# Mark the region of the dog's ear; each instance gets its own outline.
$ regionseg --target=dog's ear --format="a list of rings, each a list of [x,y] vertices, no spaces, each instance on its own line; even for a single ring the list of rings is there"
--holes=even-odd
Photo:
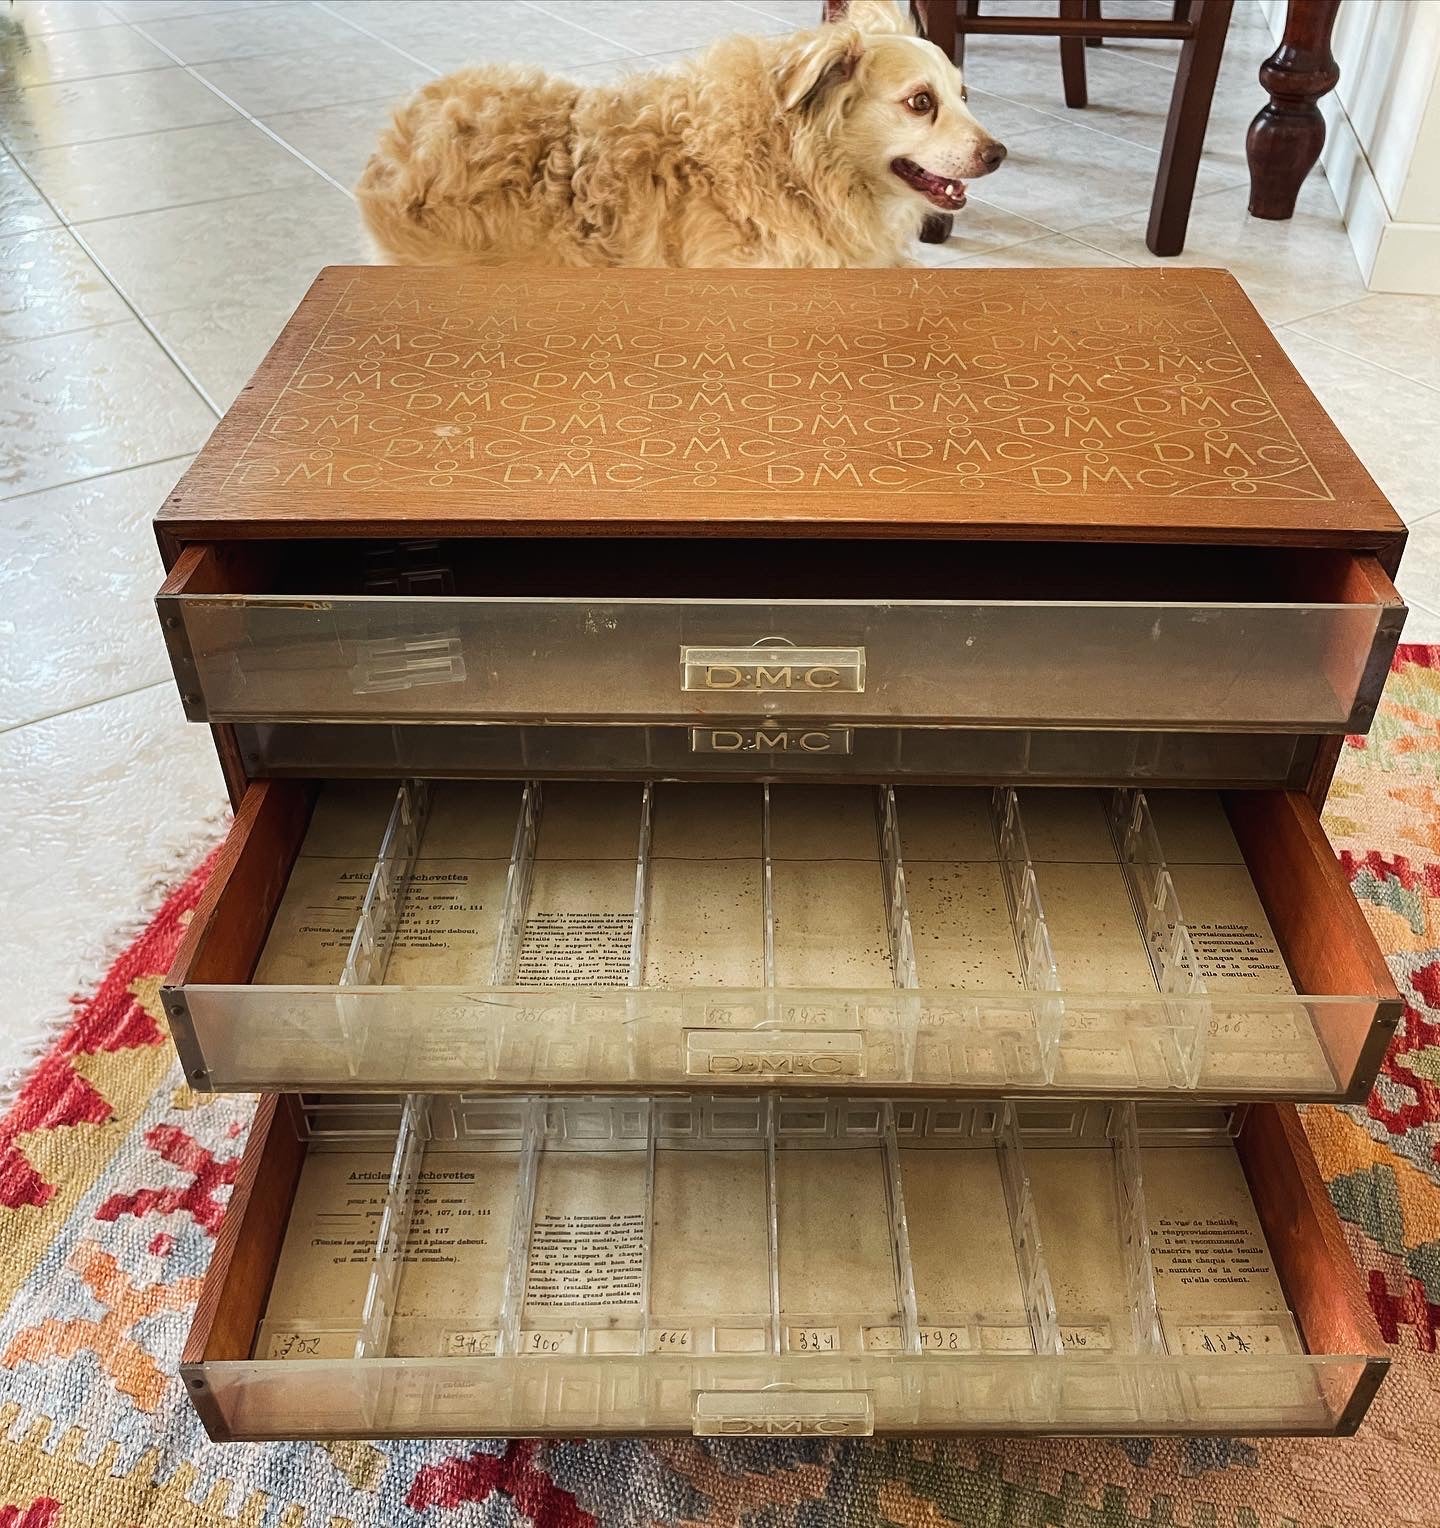
[[[782,107],[788,111],[811,103],[830,85],[840,83],[852,77],[861,57],[863,45],[858,29],[843,21],[821,26],[802,43],[796,43],[782,53],[776,68],[776,85]]]
[[[844,13],[844,18],[862,32],[878,35],[917,35],[908,7],[888,0],[851,0]]]

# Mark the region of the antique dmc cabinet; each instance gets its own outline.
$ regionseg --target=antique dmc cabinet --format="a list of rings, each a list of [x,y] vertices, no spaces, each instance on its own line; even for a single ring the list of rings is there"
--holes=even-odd
[[[1230,277],[1217,271],[482,272],[326,269],[157,519],[167,572],[157,604],[187,717],[211,723],[236,807],[234,825],[162,995],[191,1086],[264,1093],[182,1362],[195,1405],[217,1439],[679,1431],[718,1435],[928,1431],[1348,1433],[1360,1423],[1387,1358],[1293,1103],[1366,1096],[1401,1004],[1317,819],[1344,735],[1368,729],[1405,613],[1392,583],[1405,531]]]

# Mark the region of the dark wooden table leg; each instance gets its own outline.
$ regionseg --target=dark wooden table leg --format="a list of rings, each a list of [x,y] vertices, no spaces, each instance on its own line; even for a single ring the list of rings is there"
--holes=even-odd
[[[1097,20],[1103,20],[1102,0],[1085,0],[1084,14],[1086,19]],[[1090,37],[1085,39],[1085,47],[1090,48],[1098,48],[1103,46],[1105,39],[1098,37]]]
[[[1084,51],[1084,40],[1080,38],[1061,38],[1060,44],[1063,89],[1066,106],[1072,108],[1085,108],[1088,104],[1088,92]],[[1062,19],[1082,19],[1085,14],[1085,0],[1060,0],[1059,13]]]
[[[1156,256],[1173,256],[1182,253],[1203,145],[1232,8],[1232,0],[1202,0],[1192,34],[1182,45],[1162,147],[1146,237],[1147,248]]]
[[[1280,221],[1292,217],[1301,185],[1318,158],[1325,141],[1325,122],[1316,102],[1335,87],[1340,75],[1329,45],[1340,0],[1289,0],[1281,45],[1259,70],[1259,78],[1271,99],[1252,122],[1246,139],[1251,182],[1249,209],[1252,216]]]

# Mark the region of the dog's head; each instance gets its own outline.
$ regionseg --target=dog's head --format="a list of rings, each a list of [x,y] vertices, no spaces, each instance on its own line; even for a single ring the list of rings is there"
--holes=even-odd
[[[966,200],[965,182],[996,170],[1007,150],[982,128],[966,106],[966,89],[960,72],[939,48],[915,35],[904,13],[886,0],[853,0],[841,20],[797,36],[782,49],[775,74],[779,102],[783,111],[805,114],[831,150],[883,194],[919,199],[945,212],[959,210]]]

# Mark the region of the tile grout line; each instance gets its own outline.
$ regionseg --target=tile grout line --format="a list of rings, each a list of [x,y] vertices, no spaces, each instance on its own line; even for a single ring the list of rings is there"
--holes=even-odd
[[[785,18],[770,12],[763,7],[763,3],[751,3],[751,0],[732,0],[738,7],[771,21],[779,22],[789,26],[792,31],[810,29],[803,24],[798,24]],[[817,20],[814,24],[821,24]]]
[[[134,132],[126,132],[85,139],[74,142],[39,145],[24,151],[32,155],[47,152],[89,147],[94,144],[122,142],[131,139],[163,136],[210,127],[231,125],[231,117],[218,117],[202,122],[177,124]],[[332,103],[337,106],[357,105],[394,97],[377,95],[352,102]],[[299,114],[308,111],[330,109],[326,107],[301,107],[274,114],[278,116]],[[250,115],[237,107],[231,107],[234,113],[250,121]],[[20,151],[12,147],[7,151],[15,158],[20,158]]]
[[[0,336],[0,356],[13,347],[95,331],[131,321],[130,315],[126,314],[89,323],[80,323],[71,327],[48,329],[43,333],[22,335],[11,337]],[[53,234],[60,233],[69,234],[70,230],[58,227],[31,231],[35,233]]]
[[[325,0],[310,0],[316,9],[342,22],[360,34],[424,69],[434,78],[441,78],[444,71],[405,49],[385,36],[375,33],[347,14],[335,11]],[[590,29],[551,14],[525,0],[520,0],[526,7],[544,15],[548,20],[580,33],[592,36],[612,46],[621,48],[637,57],[648,56]],[[556,73],[564,74],[563,67],[557,66]]]
[[[1320,315],[1309,315],[1306,317],[1273,327],[1306,340],[1349,360],[1358,361],[1393,377],[1432,393],[1440,394],[1440,386],[1412,377],[1368,356],[1359,354],[1326,340],[1293,327],[1296,323],[1305,323]],[[1362,295],[1376,295],[1368,293]]]
[[[1081,222],[1063,227],[1055,227],[1029,214],[1015,212],[980,194],[974,194],[970,200],[1010,216],[1023,218],[1045,232],[1017,242],[1032,242],[1037,238],[1051,236],[1065,237],[1110,258],[1121,260],[1127,266],[1138,269],[1150,268],[1141,262],[1105,249],[1092,241],[1079,238],[1074,229],[1091,226],[1100,220],[1088,217]],[[1237,186],[1225,186],[1202,192],[1197,192],[1194,201],[1233,192]],[[1122,210],[1112,215],[1116,218],[1145,215],[1149,204],[1143,204],[1129,210]]]
[[[548,11],[540,0],[520,0],[527,8],[545,16],[549,21],[561,23],[592,36],[612,46],[621,48],[627,53],[636,57],[647,57],[651,55],[601,33]]]
[[[36,80],[23,84],[17,84],[12,87],[19,94],[42,89],[86,86],[100,80],[107,80],[163,71],[172,66],[163,60],[150,64],[145,64],[134,68],[106,70],[93,74],[69,75],[54,79]],[[131,23],[123,23],[128,31],[139,31]],[[75,34],[55,34],[60,35],[79,35]]]
[[[1036,133],[1050,130],[1049,124],[1057,123],[1072,128],[1077,128],[1142,151],[1153,156],[1158,161],[1162,150],[1134,138],[1094,126],[1071,115],[1063,115],[1058,112],[1019,101],[977,84],[976,90],[1008,105],[1046,117],[1049,123],[1027,127],[1012,137],[1012,142]],[[1215,189],[1231,190],[1244,183],[1246,176],[1237,171],[1239,178]],[[1196,192],[1196,196],[1213,194],[1213,190],[1205,193]],[[1201,171],[1207,169],[1202,156]],[[1216,174],[1223,173],[1212,165],[1208,168],[1214,169]],[[1160,125],[1163,133],[1163,119]]]
[[[65,230],[74,240],[152,340],[177,369],[209,410],[219,419],[223,413],[189,367],[163,337],[122,286],[89,243],[45,192],[23,163],[16,159],[17,167],[36,193],[60,219]],[[1,138],[0,147],[8,147]]]
[[[104,478],[120,475],[174,462],[186,461],[198,454],[198,447],[196,451],[185,451],[145,461],[107,469],[102,472],[64,480],[0,497],[0,507],[19,504],[27,498],[45,493],[96,482]]]
[[[70,35],[98,30],[108,25],[125,24],[124,18],[117,14],[107,6],[102,7],[104,16],[108,16],[110,20],[101,19],[98,23],[89,25],[56,27],[44,32],[33,34],[39,37],[46,37]]]
[[[180,202],[166,203],[153,207],[138,207],[123,212],[107,213],[102,216],[73,219],[69,225],[69,231],[127,218],[140,217],[192,207],[206,207],[273,196],[278,192],[291,191],[299,188],[304,182],[297,182],[292,185],[280,185],[239,192],[232,195],[205,197]]]
[[[386,38],[371,31],[350,16],[334,10],[322,0],[313,0],[316,9],[349,27],[358,34],[394,53],[398,56],[426,71],[432,79],[440,77],[440,70]]]
[[[191,65],[182,60],[167,47],[150,36],[141,24],[129,23],[136,32],[167,53],[180,68],[234,111],[332,186],[354,201],[353,193],[255,116],[245,109]]]
[[[29,726],[37,725],[121,699],[128,698],[162,686],[174,685],[174,677],[170,675],[157,680],[147,681],[110,695],[100,696],[17,722],[0,725],[0,738],[18,732]]]
[[[100,272],[126,303],[142,326],[182,374],[217,419],[222,418],[225,411],[220,408],[190,367],[170,345],[151,321],[132,300],[87,239],[73,224],[67,224],[68,230]]]

